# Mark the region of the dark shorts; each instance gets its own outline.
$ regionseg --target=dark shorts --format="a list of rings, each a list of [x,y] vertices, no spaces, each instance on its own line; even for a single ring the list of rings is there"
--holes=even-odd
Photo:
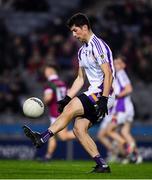
[[[93,124],[97,123],[98,118],[97,117],[95,111],[94,105],[92,101],[90,100],[88,96],[84,94],[81,94],[77,96],[80,100],[83,106],[84,110],[84,115],[82,117],[86,118]]]

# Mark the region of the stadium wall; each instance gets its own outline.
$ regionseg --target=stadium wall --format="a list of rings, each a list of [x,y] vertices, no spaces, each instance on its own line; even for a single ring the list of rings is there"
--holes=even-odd
[[[10,140],[12,141],[6,140],[0,140],[0,159],[18,159],[22,160],[27,159],[39,159],[43,157],[45,153],[47,145],[43,146],[41,149],[37,150],[32,146],[31,142],[30,142],[26,140]],[[81,146],[78,141],[72,141],[66,142],[58,141],[58,147],[56,151],[55,152],[53,159],[68,160],[80,160],[78,159],[89,160],[90,158],[88,154],[87,154]],[[152,161],[152,144],[149,140],[149,142],[145,142],[141,141],[139,143],[138,141],[139,152],[142,156],[144,160],[145,161]],[[97,141],[96,142],[98,147],[104,158],[105,156],[106,158],[107,153],[105,148]]]

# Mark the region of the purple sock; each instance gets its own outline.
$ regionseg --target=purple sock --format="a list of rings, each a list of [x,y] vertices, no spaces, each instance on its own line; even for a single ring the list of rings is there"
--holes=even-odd
[[[108,166],[104,159],[100,156],[102,155],[98,155],[93,158],[96,163],[100,166],[106,166],[104,165]]]
[[[43,143],[47,142],[51,136],[52,137],[54,135],[53,132],[52,132],[48,130],[44,131],[46,132],[41,133],[41,139]]]

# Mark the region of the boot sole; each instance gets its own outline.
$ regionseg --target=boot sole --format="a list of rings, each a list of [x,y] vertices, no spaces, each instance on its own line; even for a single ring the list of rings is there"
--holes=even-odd
[[[26,136],[31,139],[34,145],[36,145],[36,143],[34,134],[31,129],[26,126],[23,126],[23,129]]]

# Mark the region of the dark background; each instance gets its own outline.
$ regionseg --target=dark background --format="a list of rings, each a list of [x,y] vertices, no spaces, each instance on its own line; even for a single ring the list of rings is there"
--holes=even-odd
[[[49,123],[47,115],[47,108],[44,115],[37,120],[27,119],[22,113],[22,105],[25,99],[32,96],[42,98],[42,89],[44,81],[41,71],[42,65],[48,61],[55,61],[59,67],[59,73],[69,86],[70,86],[77,72],[77,51],[81,45],[72,37],[66,26],[66,20],[72,15],[77,12],[82,12],[87,14],[90,19],[94,32],[108,43],[112,50],[114,56],[120,53],[127,57],[127,71],[133,85],[134,91],[132,95],[135,107],[136,113],[132,131],[138,142],[146,142],[151,143],[152,133],[152,99],[151,95],[152,89],[152,26],[152,1],[148,0],[105,0],[71,0],[73,1],[65,0],[60,1],[54,0],[1,0],[0,3],[0,141],[0,157],[3,147],[2,141],[9,145],[9,141],[25,140],[21,127],[25,123],[31,126],[37,130],[42,130],[46,128]],[[97,125],[91,132],[95,139],[98,126]],[[152,149],[149,151],[152,153]]]

